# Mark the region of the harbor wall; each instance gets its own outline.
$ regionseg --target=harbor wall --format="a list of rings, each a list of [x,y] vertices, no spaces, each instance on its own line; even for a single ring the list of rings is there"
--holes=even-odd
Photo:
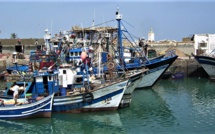
[[[20,42],[21,40],[21,45],[23,45],[24,49],[24,53],[29,55],[30,54],[30,50],[35,50],[36,48],[36,43],[40,45],[40,44],[44,44],[44,39],[41,39],[31,38],[29,39],[20,39]],[[19,39],[1,39],[0,42],[1,40],[2,49],[2,53],[11,53],[15,51],[15,45],[19,43],[18,42]]]
[[[210,77],[208,75],[199,63],[192,57],[193,58],[187,59],[183,59],[179,58],[175,60],[175,62],[171,65],[167,71],[171,72],[173,74],[180,72],[183,72],[185,75],[185,77],[195,77],[202,78],[206,78]]]

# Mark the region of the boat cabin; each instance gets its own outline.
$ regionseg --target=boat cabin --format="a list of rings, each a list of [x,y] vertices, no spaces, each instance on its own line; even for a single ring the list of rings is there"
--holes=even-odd
[[[19,91],[19,98],[23,98],[27,96],[25,95],[40,96],[45,96],[49,95],[53,93],[58,93],[59,91],[59,84],[58,75],[58,71],[51,71],[44,70],[40,71],[34,71],[33,73],[29,74],[9,74],[6,78],[7,82],[6,86],[6,90],[4,96],[11,97],[12,99],[13,95],[13,91],[10,90],[11,86],[15,81],[17,85],[21,87],[24,87],[25,90],[23,91]]]

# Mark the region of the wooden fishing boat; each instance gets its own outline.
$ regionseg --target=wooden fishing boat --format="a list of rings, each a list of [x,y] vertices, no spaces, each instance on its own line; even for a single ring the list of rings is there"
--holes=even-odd
[[[14,105],[14,100],[10,99],[1,99],[0,104],[1,102],[0,113],[0,119],[20,119],[27,118],[44,117],[51,117],[52,108],[53,98],[54,94],[52,94],[48,96],[40,99],[41,100],[33,99],[19,99],[17,105]]]
[[[206,55],[196,55],[192,54],[197,61],[203,68],[210,78],[210,79],[214,79],[215,75],[215,57],[214,57],[210,55],[204,56]],[[212,51],[213,53],[215,50],[215,49]]]

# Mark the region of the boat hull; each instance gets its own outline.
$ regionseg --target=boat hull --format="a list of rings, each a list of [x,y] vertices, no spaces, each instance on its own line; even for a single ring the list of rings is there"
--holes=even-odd
[[[143,76],[144,78],[144,72],[140,73],[138,73],[134,75],[131,77],[130,77],[128,86],[126,88],[124,95],[127,94],[132,94],[132,93],[139,83],[142,78]]]
[[[10,104],[10,106],[0,107],[0,119],[21,119],[28,118],[45,117],[51,117],[52,107],[53,98],[54,94],[51,95],[40,100],[32,103],[20,105],[14,106],[15,105],[11,106]]]
[[[127,85],[128,81],[129,80],[124,80],[124,81],[113,83],[115,84],[109,85],[104,85],[100,88],[96,90],[92,90],[88,92],[80,94],[75,95],[63,96],[56,96],[54,99],[53,108],[53,112],[69,112],[76,113],[83,112],[98,111],[115,110],[117,109],[119,105]]]
[[[173,57],[162,58],[164,57],[157,58],[149,64],[146,64],[146,68],[149,68],[149,70],[145,72],[145,75],[140,81],[136,88],[144,88],[151,87],[158,81],[161,76],[170,66],[177,58],[179,56],[171,56]]]
[[[137,72],[139,73],[135,72],[137,73],[132,75],[134,76],[131,76],[127,85],[126,89],[120,102],[120,106],[119,106],[120,108],[129,107],[131,103],[132,99],[132,94],[134,90],[142,78],[143,76],[144,78],[144,71],[140,71],[142,72]]]
[[[215,58],[207,56],[196,56],[194,55],[195,58],[198,62],[203,68],[209,76],[209,77],[213,77],[211,78],[215,77]]]

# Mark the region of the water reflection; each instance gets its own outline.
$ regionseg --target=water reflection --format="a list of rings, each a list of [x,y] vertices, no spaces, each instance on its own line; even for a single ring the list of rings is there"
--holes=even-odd
[[[174,80],[176,81],[168,80],[162,80],[157,83],[153,88],[165,101],[168,105],[170,109],[172,109],[174,117],[175,117],[177,122],[179,122],[179,127],[173,127],[177,130],[188,132],[197,132],[204,131],[204,133],[209,133],[213,131],[213,126],[215,123],[215,113],[214,115],[215,107],[215,89],[214,91],[215,83],[211,82],[207,79],[201,78],[203,79],[196,79],[192,78],[194,79]]]
[[[156,128],[153,132],[158,131],[160,131],[160,128],[165,127],[170,127],[174,125],[175,123],[175,118],[172,113],[165,101],[159,96],[159,94],[150,88],[148,89],[140,90],[136,90],[133,94],[133,98],[131,106],[127,109],[122,109],[119,111],[121,119],[122,122],[124,126],[127,126],[125,128],[128,133],[135,133],[135,131],[142,132],[151,132],[151,128]],[[135,126],[131,124],[136,124]]]
[[[74,114],[66,113],[68,114],[63,113],[63,114],[54,113],[51,119],[44,118],[39,119],[17,120],[10,121],[4,120],[0,120],[0,129],[1,133],[14,133],[18,134],[25,133],[71,133],[75,134],[75,133],[79,134],[100,133],[110,133],[114,132],[121,133],[125,133],[118,113],[116,112],[100,112],[96,113],[88,113]]]
[[[52,118],[46,119],[48,118],[10,121],[0,120],[0,133],[14,133],[18,134],[25,133],[47,133],[52,134],[64,133],[87,134],[94,133],[103,134],[118,133],[122,134],[124,133],[128,134],[139,133],[172,133],[176,134],[187,133],[214,133],[215,117],[215,83],[211,82],[206,79],[185,79],[181,80],[161,80],[152,88],[135,90],[132,96],[132,102],[130,107],[121,109],[114,112],[99,112],[74,114],[56,113],[53,114]]]
[[[44,132],[45,133],[50,133],[51,131],[51,127],[50,123],[51,119],[49,118],[39,118],[37,119],[16,120],[0,120],[0,129],[1,133],[14,133],[18,134],[29,133],[40,133]]]
[[[119,116],[118,112],[99,112],[95,113],[91,113],[71,114],[54,114],[53,119],[52,117],[52,122],[55,134],[56,133],[60,133],[58,132],[65,133],[69,132],[74,133],[81,133],[85,134],[94,133],[111,133],[113,132],[124,133],[123,127],[121,122]]]

